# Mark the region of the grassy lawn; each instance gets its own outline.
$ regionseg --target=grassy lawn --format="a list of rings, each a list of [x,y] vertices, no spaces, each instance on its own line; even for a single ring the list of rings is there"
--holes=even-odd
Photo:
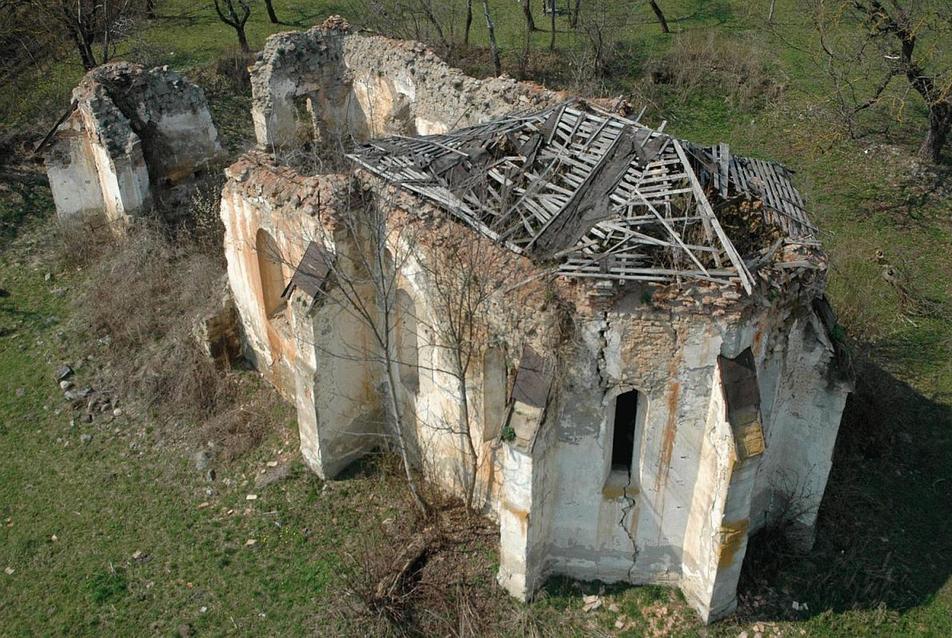
[[[726,141],[737,152],[781,161],[795,170],[831,256],[830,297],[851,337],[859,372],[857,391],[848,404],[813,553],[792,555],[764,536],[749,548],[737,617],[705,629],[676,593],[659,587],[607,587],[553,580],[539,601],[523,607],[492,586],[495,541],[472,541],[450,558],[478,603],[449,591],[451,603],[480,605],[491,635],[762,636],[952,636],[952,249],[952,178],[948,168],[925,168],[911,156],[922,114],[914,106],[891,139],[844,139],[832,123],[828,80],[808,54],[812,36],[800,2],[778,0],[778,34],[768,33],[750,3],[728,0],[674,0],[663,3],[676,35],[661,35],[645,2],[619,37],[618,73],[593,85],[605,93],[651,97],[648,122],[668,121],[667,131],[701,142]],[[391,551],[409,517],[398,481],[374,462],[340,483],[324,484],[304,468],[296,454],[296,427],[289,407],[268,418],[277,424],[256,447],[234,460],[216,459],[214,482],[193,466],[200,424],[160,422],[131,397],[119,399],[122,414],[85,423],[73,416],[55,379],[55,369],[67,362],[76,367],[76,386],[109,383],[93,335],[70,323],[70,301],[85,273],[57,267],[49,256],[52,203],[47,188],[35,170],[5,166],[0,174],[0,289],[0,307],[0,635],[376,635],[380,629],[355,609],[350,589],[359,585],[365,554]],[[204,85],[217,123],[232,153],[250,144],[249,98],[213,74],[214,63],[235,47],[234,32],[217,20],[209,3],[171,0],[158,4],[161,17],[123,44],[126,57],[185,71]],[[646,89],[642,76],[686,39],[711,35],[740,51],[733,59],[755,54],[763,74],[780,87],[761,99],[737,100],[735,88],[708,81],[679,96],[663,86]],[[3,129],[33,128],[42,135],[67,104],[70,89],[83,74],[75,60],[66,57],[0,94]],[[258,6],[247,29],[253,47],[277,31],[308,26],[336,12],[359,24],[359,1],[275,0],[276,13],[290,25],[272,25]],[[515,75],[524,36],[520,7],[511,1],[493,3],[505,64]],[[530,74],[556,86],[570,84],[570,55],[548,55],[548,32],[533,33]],[[878,250],[907,277],[916,305],[910,309],[881,277]],[[260,489],[255,482],[274,460],[291,468],[287,478]],[[267,393],[250,371],[236,371],[251,397]],[[485,52],[460,56],[466,69],[486,72]],[[557,45],[563,52],[578,42],[560,17]],[[582,594],[603,593],[603,606],[583,613]],[[471,41],[482,46],[486,30],[478,12]]]

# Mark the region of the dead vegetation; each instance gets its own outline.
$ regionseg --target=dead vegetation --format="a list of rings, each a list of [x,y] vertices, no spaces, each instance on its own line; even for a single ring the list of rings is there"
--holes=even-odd
[[[769,57],[754,44],[737,42],[717,33],[687,32],[679,35],[668,52],[650,62],[645,70],[650,83],[642,87],[649,102],[659,102],[662,91],[665,104],[670,107],[673,102],[682,104],[690,98],[704,92],[723,96],[731,106],[741,109],[753,109],[781,96],[785,87],[784,83],[764,60]]]
[[[221,369],[203,352],[195,333],[197,319],[216,309],[224,292],[224,268],[217,205],[207,200],[200,189],[194,196],[186,231],[169,229],[155,222],[140,220],[121,235],[101,223],[59,223],[55,232],[54,259],[61,268],[80,270],[79,284],[71,300],[72,316],[68,331],[82,356],[95,357],[100,370],[100,383],[109,386],[128,404],[140,406],[161,424],[174,424],[173,438],[216,443],[226,460],[232,460],[255,447],[275,422],[278,400],[274,392],[247,374]],[[200,424],[182,431],[181,423]]]
[[[499,528],[485,518],[471,512],[459,500],[449,500],[430,493],[426,498],[434,505],[427,516],[419,515],[408,497],[399,509],[406,515],[385,519],[378,535],[365,539],[359,551],[350,558],[346,589],[347,603],[341,613],[349,620],[368,628],[368,634],[384,636],[463,636],[510,635],[538,636],[558,634],[547,630],[530,609],[515,602],[493,582],[493,564]],[[398,459],[391,460],[391,473],[399,474]]]

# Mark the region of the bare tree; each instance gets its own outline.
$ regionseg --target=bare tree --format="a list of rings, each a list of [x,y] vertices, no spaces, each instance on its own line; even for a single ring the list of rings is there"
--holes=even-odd
[[[246,36],[245,26],[251,14],[251,4],[252,0],[214,0],[214,6],[217,14],[220,20],[235,30],[242,52],[249,54],[252,52]]]
[[[65,36],[74,45],[84,69],[91,69],[110,60],[115,52],[115,46],[124,34],[123,29],[128,28],[128,20],[144,13],[146,6],[142,0],[115,0],[111,2],[103,0],[11,0],[0,3],[0,10],[20,21],[19,28],[22,37],[29,38],[41,34],[55,40],[57,36]]]
[[[909,95],[919,96],[928,112],[928,128],[918,153],[924,159],[938,163],[948,142],[952,128],[952,66],[943,59],[941,44],[952,38],[952,4],[927,0],[913,4],[898,0],[814,0],[813,16],[826,68],[833,82],[837,102],[851,132],[855,135],[860,132],[859,116],[881,105],[891,105],[896,115],[903,116]],[[895,90],[893,85],[896,78],[905,79],[906,90]],[[865,82],[867,77],[879,78],[873,83]]]
[[[575,0],[572,6],[570,17],[570,27],[574,29],[577,28],[578,23],[578,19],[581,8],[581,0]]]
[[[657,19],[661,27],[662,33],[670,33],[670,30],[667,21],[663,12],[656,0],[648,0],[649,4]]]
[[[490,13],[488,0],[482,0],[484,14],[487,25],[488,35],[490,46],[491,54],[495,75],[498,76],[502,73],[499,49],[497,43],[494,23]]]
[[[435,320],[430,327],[435,347],[446,353],[447,366],[440,369],[455,381],[459,404],[456,421],[442,425],[449,431],[462,437],[464,445],[464,484],[467,508],[474,509],[479,470],[486,456],[479,453],[483,445],[476,432],[474,411],[471,402],[473,391],[471,387],[474,363],[480,355],[484,355],[493,330],[490,319],[493,301],[500,301],[504,288],[508,303],[514,302],[519,291],[512,284],[518,280],[516,261],[486,237],[453,228],[452,235],[442,236],[439,259],[435,259],[435,251],[417,255],[416,262],[425,270]],[[502,424],[484,424],[484,428]]]
[[[531,8],[530,0],[520,0],[524,17],[526,22],[526,26],[529,31],[536,31],[537,29],[534,20]]]
[[[265,5],[266,9],[269,19],[272,24],[281,24],[281,23],[276,14],[275,10],[273,6],[273,0],[264,0]]]
[[[590,76],[605,76],[608,72],[610,64],[618,53],[625,30],[632,25],[635,16],[628,5],[610,0],[589,0],[581,6],[577,21],[576,33],[589,45],[586,54],[588,69],[583,70]]]
[[[464,33],[464,46],[468,48],[472,23],[473,21],[473,10],[472,8],[473,0],[466,0],[466,11]]]
[[[368,344],[349,344],[343,352],[326,352],[322,354],[359,360],[379,371],[383,388],[383,409],[391,435],[385,438],[392,442],[401,460],[406,482],[416,507],[424,514],[430,510],[415,469],[418,463],[409,444],[414,418],[402,400],[401,368],[411,363],[400,359],[398,293],[401,268],[410,255],[408,248],[413,242],[406,227],[393,229],[389,226],[386,202],[378,201],[364,193],[353,193],[358,203],[348,210],[338,210],[333,229],[320,228],[317,236],[308,239],[328,248],[323,257],[329,287],[322,294],[320,302],[336,304],[345,314],[362,327],[368,338]]]

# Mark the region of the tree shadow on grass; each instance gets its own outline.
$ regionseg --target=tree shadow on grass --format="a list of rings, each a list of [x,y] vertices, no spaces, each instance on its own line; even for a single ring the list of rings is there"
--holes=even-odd
[[[739,595],[739,614],[778,619],[806,618],[826,611],[873,610],[900,612],[928,603],[952,576],[952,536],[949,532],[952,515],[952,410],[949,405],[934,401],[867,360],[857,365],[857,386],[847,403],[836,447],[833,466],[820,514],[815,548],[805,556],[786,549],[779,533],[768,530],[753,538],[747,552]],[[793,601],[808,604],[808,611],[793,609]]]
[[[0,250],[3,250],[16,235],[25,222],[32,217],[44,216],[53,210],[52,196],[45,175],[39,168],[30,166],[0,165]]]

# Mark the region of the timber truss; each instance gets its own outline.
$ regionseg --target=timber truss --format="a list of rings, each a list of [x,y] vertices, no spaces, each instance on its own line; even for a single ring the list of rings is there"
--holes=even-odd
[[[358,148],[347,157],[375,175],[440,206],[479,231],[517,253],[551,264],[558,273],[569,277],[666,283],[688,280],[740,284],[749,294],[754,280],[745,258],[752,263],[761,255],[740,255],[719,221],[717,209],[741,198],[761,200],[764,220],[782,231],[786,241],[814,242],[815,230],[807,218],[801,198],[791,183],[789,172],[780,165],[732,156],[725,144],[706,148],[684,142],[632,120],[600,110],[575,100],[533,114],[516,114],[442,135],[380,138]]]

